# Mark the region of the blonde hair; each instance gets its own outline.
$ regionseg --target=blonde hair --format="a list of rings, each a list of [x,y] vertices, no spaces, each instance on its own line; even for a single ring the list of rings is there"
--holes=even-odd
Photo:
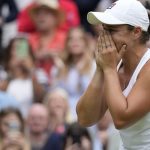
[[[58,87],[53,89],[49,92],[48,92],[44,99],[44,103],[47,108],[49,103],[52,99],[53,94],[54,95],[58,95],[61,96],[65,104],[66,109],[64,110],[66,110],[65,115],[65,120],[67,123],[71,123],[73,121],[72,118],[72,117],[69,106],[69,101],[68,103],[69,98],[68,94],[65,89]]]

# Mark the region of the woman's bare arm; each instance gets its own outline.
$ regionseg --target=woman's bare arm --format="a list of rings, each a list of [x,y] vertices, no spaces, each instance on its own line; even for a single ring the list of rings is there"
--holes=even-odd
[[[97,68],[93,77],[93,78],[90,83],[87,89],[84,94],[83,94],[79,100],[78,104],[77,105],[77,110],[78,120],[81,125],[85,126],[89,126],[99,121],[102,116],[103,116],[107,109],[107,106],[104,100],[103,95],[103,74],[101,70]]]
[[[150,81],[149,77],[150,71],[149,66],[150,68],[150,62],[147,64],[146,64],[139,75],[139,76],[134,86],[129,94],[127,98],[123,95],[121,89],[117,73],[114,71],[113,70],[105,72],[105,83],[104,87],[106,94],[106,100],[116,128],[120,129],[125,128],[133,124],[140,119],[150,111],[150,91],[149,93],[150,85]]]

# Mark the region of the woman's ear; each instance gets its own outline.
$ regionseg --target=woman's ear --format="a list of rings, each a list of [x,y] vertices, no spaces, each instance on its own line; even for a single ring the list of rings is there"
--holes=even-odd
[[[142,32],[142,29],[139,27],[135,27],[134,30],[133,34],[134,34],[135,39],[137,39],[141,36]]]

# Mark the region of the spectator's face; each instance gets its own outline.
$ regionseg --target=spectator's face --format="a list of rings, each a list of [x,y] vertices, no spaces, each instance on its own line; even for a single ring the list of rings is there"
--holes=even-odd
[[[48,31],[46,30],[50,31],[48,30],[53,29],[57,26],[58,19],[57,21],[57,17],[55,13],[56,12],[54,12],[47,8],[43,7],[42,7],[37,10],[36,11],[34,15],[34,19],[33,17],[37,30],[42,31]]]
[[[86,50],[86,44],[84,34],[80,29],[73,29],[70,33],[68,43],[69,54],[70,53],[74,55],[79,55],[85,52]]]
[[[9,125],[11,122],[15,122],[20,125],[18,126],[22,126],[21,125],[20,121],[16,114],[12,114],[14,113],[10,114],[9,114],[2,118],[0,125],[0,129],[3,135],[6,136],[9,134]]]
[[[28,119],[28,126],[29,130],[33,133],[40,133],[45,132],[48,128],[49,119],[48,117],[48,113],[45,107],[41,106],[43,107],[39,106],[34,106],[30,109]]]
[[[66,101],[61,97],[63,96],[61,96],[57,93],[58,94],[53,93],[55,94],[52,94],[49,100],[48,106],[50,114],[51,115],[55,116],[59,118],[60,117],[65,117],[65,115],[68,110],[67,111],[67,106]]]
[[[22,63],[23,63],[24,60],[31,57],[29,51],[29,46],[28,41],[27,41],[24,39],[15,39],[15,40],[12,45],[10,53],[10,65],[9,63],[10,68],[13,67],[15,67]]]

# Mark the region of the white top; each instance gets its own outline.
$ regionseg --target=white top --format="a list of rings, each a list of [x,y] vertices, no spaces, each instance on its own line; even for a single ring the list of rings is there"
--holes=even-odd
[[[66,90],[69,95],[69,106],[71,111],[72,117],[72,118],[75,122],[77,119],[76,106],[79,98],[83,93],[88,86],[89,83],[94,73],[96,68],[96,64],[94,60],[92,63],[91,69],[90,67],[89,73],[85,74],[81,74],[74,65],[70,67],[69,71],[65,79],[63,79],[57,80],[56,76],[58,75],[59,69],[57,67],[53,67],[52,70],[52,80],[57,82],[53,83],[53,88],[58,87],[60,87]]]
[[[8,86],[7,91],[9,94],[13,95],[20,104],[20,108],[22,113],[24,117],[26,117],[29,109],[32,103],[33,99],[33,87],[32,80],[28,78],[29,79],[14,79],[11,81],[10,82]]]
[[[148,113],[138,121],[129,127],[124,129],[119,130],[123,145],[122,143],[119,150],[150,150],[150,112]],[[150,58],[150,49],[148,49],[141,59],[134,72],[131,78],[127,87],[123,92],[124,96],[127,97],[135,83],[138,75],[142,68]]]

